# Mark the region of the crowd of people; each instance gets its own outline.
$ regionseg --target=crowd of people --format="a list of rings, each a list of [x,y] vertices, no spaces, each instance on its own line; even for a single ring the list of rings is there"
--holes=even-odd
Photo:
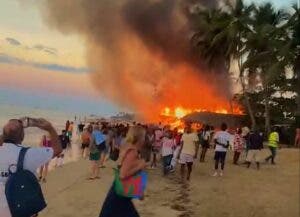
[[[258,131],[252,131],[245,127],[230,131],[224,122],[216,131],[213,126],[204,125],[199,129],[194,129],[190,123],[186,123],[183,131],[176,129],[171,129],[170,126],[133,124],[113,124],[101,122],[95,122],[86,124],[80,123],[77,127],[77,134],[80,139],[83,159],[89,157],[91,164],[88,180],[95,180],[100,178],[100,169],[105,167],[108,159],[117,162],[120,180],[133,176],[139,171],[149,169],[156,169],[161,164],[163,177],[176,171],[176,164],[180,164],[180,174],[183,182],[190,181],[194,163],[197,158],[201,164],[205,161],[208,149],[214,149],[214,171],[212,176],[224,176],[227,151],[231,149],[234,153],[232,163],[236,165],[242,164],[249,168],[253,161],[259,170],[262,156],[260,152],[263,148],[263,134]],[[10,164],[18,165],[18,157],[24,137],[24,127],[37,127],[47,132],[42,139],[40,148],[30,148],[24,159],[24,168],[35,174],[39,167],[38,181],[46,182],[49,161],[55,157],[57,166],[62,166],[65,152],[71,144],[74,138],[74,122],[67,121],[66,126],[59,135],[50,123],[43,119],[27,119],[27,121],[14,119],[9,121],[4,127],[3,134],[0,138],[0,168],[1,172],[0,181],[0,211],[1,217],[10,217],[9,206],[5,198],[5,183],[9,180],[10,174],[8,170]],[[122,216],[138,216],[130,198],[121,196],[116,193],[114,183],[104,203],[100,216],[105,217]],[[275,164],[275,159],[279,145],[279,135],[275,127],[268,137],[267,145],[270,150],[270,156],[266,156],[265,161]],[[120,209],[111,209],[112,203],[117,205]],[[244,154],[244,162],[239,158]]]
[[[178,130],[177,128],[171,129],[170,126],[154,125],[145,125],[133,123],[133,125],[139,126],[145,129],[145,133],[144,144],[138,155],[146,162],[148,169],[155,169],[162,166],[162,175],[175,172],[176,164],[180,164],[180,172],[183,180],[190,180],[194,161],[199,158],[200,163],[205,162],[206,154],[209,149],[214,149],[214,159],[215,163],[213,176],[223,176],[225,166],[226,156],[229,149],[233,151],[233,156],[232,163],[235,165],[242,164],[249,168],[253,161],[259,170],[262,159],[261,149],[262,151],[264,139],[262,132],[256,131],[252,131],[247,127],[237,129],[233,131],[228,129],[227,125],[224,123],[215,130],[214,126],[204,125],[198,129],[193,129],[191,124],[187,123],[183,131]],[[118,124],[102,123],[90,123],[83,126],[83,130],[80,134],[82,155],[86,159],[88,155],[91,162],[91,172],[89,180],[99,179],[99,168],[105,168],[105,162],[109,159],[117,161],[119,157],[120,150],[126,143],[126,136],[130,127],[129,124]],[[269,136],[267,145],[270,150],[270,156],[265,158],[265,162],[270,162],[275,165],[276,151],[279,145],[279,135],[275,126]],[[241,162],[241,156],[243,156],[243,161]]]

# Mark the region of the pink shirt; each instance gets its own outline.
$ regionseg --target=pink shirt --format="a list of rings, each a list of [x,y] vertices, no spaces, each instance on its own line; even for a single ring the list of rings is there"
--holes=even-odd
[[[237,134],[235,134],[234,139],[234,151],[241,152],[242,152],[244,144],[244,141],[241,135]]]
[[[162,145],[162,140],[163,134],[162,130],[156,130],[155,133],[155,139],[154,146],[157,147],[161,147]]]
[[[166,137],[164,137],[162,141],[162,156],[165,156],[172,155],[175,147],[176,147],[176,143],[175,139],[171,139]]]

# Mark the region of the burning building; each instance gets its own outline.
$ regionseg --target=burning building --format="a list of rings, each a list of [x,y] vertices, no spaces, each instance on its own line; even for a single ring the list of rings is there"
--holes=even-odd
[[[199,0],[122,0],[118,1],[106,0],[45,0],[40,3],[42,12],[48,25],[66,34],[79,34],[85,42],[87,60],[91,73],[91,82],[99,89],[99,93],[122,107],[132,111],[141,119],[148,121],[160,121],[161,115],[180,118],[191,112],[198,111],[203,111],[225,113],[241,113],[237,106],[233,109],[230,102],[231,96],[231,85],[227,73],[222,64],[213,71],[206,68],[199,57],[194,53],[190,41],[193,30],[189,17],[195,5],[215,6],[217,1]]]

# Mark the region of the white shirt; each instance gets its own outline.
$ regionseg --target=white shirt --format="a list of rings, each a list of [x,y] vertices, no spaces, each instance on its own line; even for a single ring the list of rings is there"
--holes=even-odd
[[[6,174],[8,173],[8,169],[10,165],[17,165],[19,154],[21,147],[13,144],[5,143],[0,147],[0,217],[11,217],[5,194],[5,186],[7,179]],[[31,148],[25,153],[24,164],[24,169],[28,170],[35,174],[38,168],[48,162],[52,159],[54,153],[52,148]]]
[[[216,133],[214,137],[214,140],[217,140],[217,142],[222,144],[226,145],[231,142],[231,136],[232,138],[231,134],[230,134],[226,131],[220,131]],[[225,148],[221,145],[217,144],[216,145],[215,151],[223,152],[227,152],[227,148]]]
[[[190,155],[194,156],[196,153],[196,144],[194,143],[198,142],[199,139],[196,133],[184,133],[182,136],[181,140],[183,143],[183,147],[181,153]]]

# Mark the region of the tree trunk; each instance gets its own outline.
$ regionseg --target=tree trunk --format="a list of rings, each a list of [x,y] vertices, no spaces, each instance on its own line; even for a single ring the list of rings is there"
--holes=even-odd
[[[246,108],[250,117],[251,123],[251,128],[253,131],[256,127],[256,121],[254,113],[250,102],[248,93],[247,93],[245,84],[243,78],[243,73],[241,71],[242,62],[242,58],[241,57],[237,60],[238,62],[238,66],[240,74],[239,73],[239,78],[241,83],[243,95],[244,95]]]
[[[243,81],[241,81],[242,85],[243,92],[245,100],[245,104],[249,115],[250,116],[251,124],[251,128],[253,131],[256,127],[256,121],[254,113],[249,99],[249,96],[245,89],[245,85],[244,85]]]
[[[270,111],[269,98],[267,97],[265,97],[265,129],[266,135],[270,135],[269,134],[271,131],[271,124],[270,115]]]

